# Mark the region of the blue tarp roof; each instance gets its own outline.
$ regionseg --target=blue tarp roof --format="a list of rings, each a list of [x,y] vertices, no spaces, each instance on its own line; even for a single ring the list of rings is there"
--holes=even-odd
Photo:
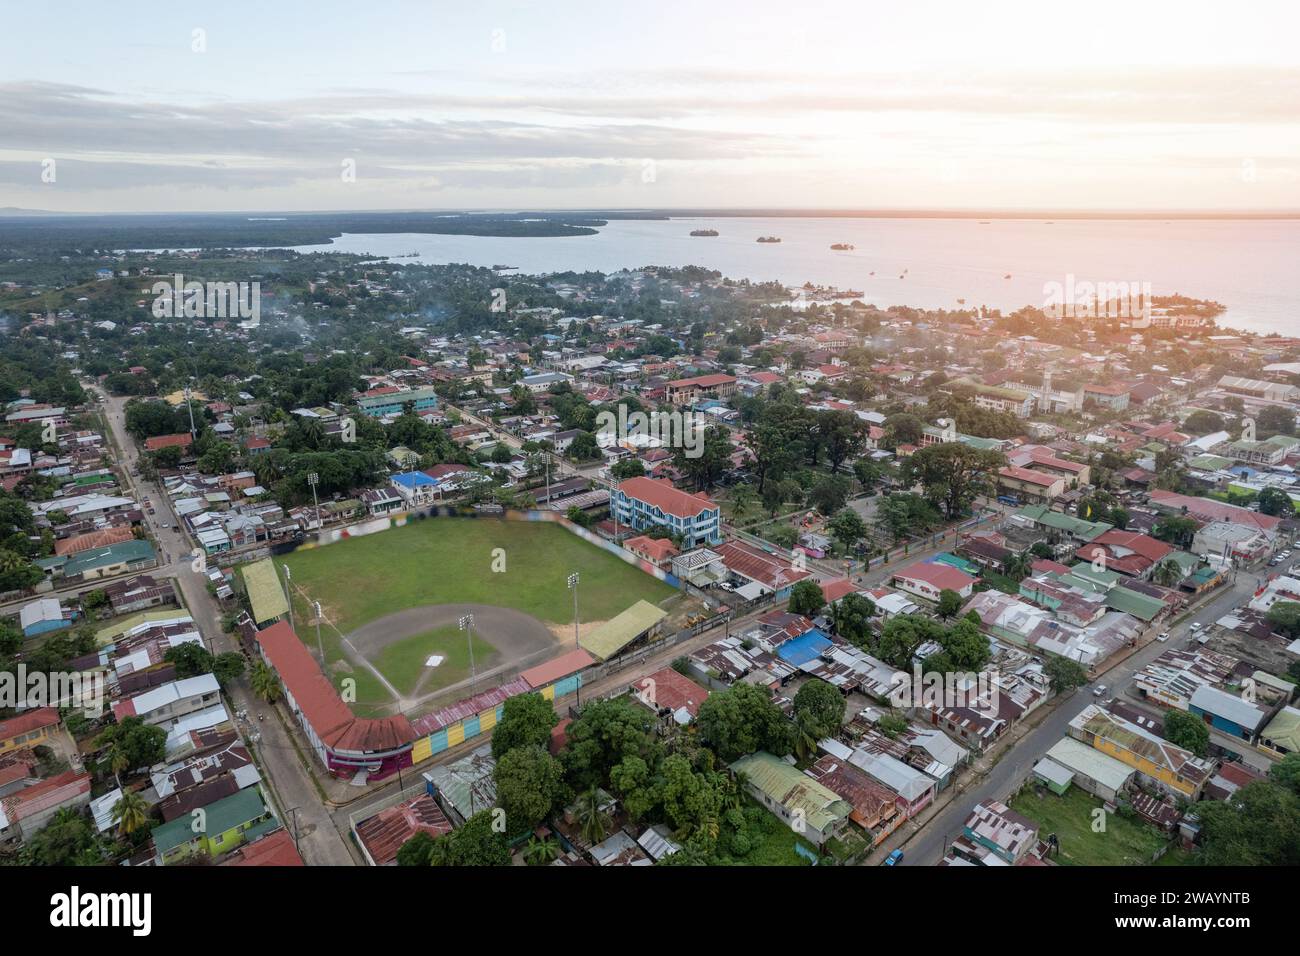
[[[407,488],[411,488],[423,486],[436,486],[439,482],[421,471],[414,471],[395,475],[391,479],[392,482]]]
[[[783,660],[797,667],[818,658],[832,643],[826,635],[817,629],[813,629],[781,645],[777,650],[778,656]]]

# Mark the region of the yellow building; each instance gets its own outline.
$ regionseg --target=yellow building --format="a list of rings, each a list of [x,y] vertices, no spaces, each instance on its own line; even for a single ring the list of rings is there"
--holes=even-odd
[[[0,755],[19,748],[30,749],[40,745],[48,745],[52,737],[59,732],[60,718],[57,708],[46,707],[29,711],[4,721],[0,722]]]
[[[1195,799],[1210,775],[1211,767],[1208,762],[1156,735],[1095,705],[1090,705],[1071,721],[1068,732],[1070,736],[1118,760],[1135,770],[1149,781],[1190,799]]]

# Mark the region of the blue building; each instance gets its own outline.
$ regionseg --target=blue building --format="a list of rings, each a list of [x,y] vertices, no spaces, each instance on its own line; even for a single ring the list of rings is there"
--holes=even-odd
[[[19,616],[23,635],[28,638],[70,627],[77,617],[77,611],[63,608],[60,601],[54,598],[45,598],[33,601],[21,608]]]
[[[620,526],[642,531],[657,527],[681,537],[683,550],[721,542],[720,510],[717,504],[703,494],[691,494],[677,489],[668,482],[646,477],[638,477],[621,482],[611,499],[611,509]]]
[[[1227,735],[1249,741],[1253,740],[1271,715],[1269,710],[1254,702],[1246,700],[1240,695],[1230,693],[1202,683],[1195,691],[1189,700],[1188,711],[1200,717],[1213,728]]]

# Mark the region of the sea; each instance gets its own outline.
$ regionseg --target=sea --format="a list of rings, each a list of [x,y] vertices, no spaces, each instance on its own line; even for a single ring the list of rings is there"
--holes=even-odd
[[[794,288],[808,283],[859,292],[863,301],[883,307],[901,305],[927,309],[996,308],[1006,312],[1049,304],[1054,290],[1121,283],[1157,296],[1177,294],[1220,302],[1228,310],[1216,320],[1220,328],[1300,336],[1300,220],[1160,220],[721,217],[656,220],[612,220],[595,235],[575,237],[489,237],[419,234],[345,234],[328,244],[298,247],[301,252],[334,251],[406,258],[428,264],[463,263],[488,267],[505,265],[530,274],[597,271],[606,273],[652,265],[708,267],[732,279],[773,280]],[[691,237],[691,230],[716,229],[717,237]],[[780,243],[757,243],[759,236],[780,237]],[[831,250],[833,244],[851,245],[852,250]]]

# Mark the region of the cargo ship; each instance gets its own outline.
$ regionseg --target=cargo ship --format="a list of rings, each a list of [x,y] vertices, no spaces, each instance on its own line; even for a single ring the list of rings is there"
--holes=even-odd
[[[698,229],[690,232],[689,235],[693,237],[715,237],[719,235],[718,230],[708,229]]]

